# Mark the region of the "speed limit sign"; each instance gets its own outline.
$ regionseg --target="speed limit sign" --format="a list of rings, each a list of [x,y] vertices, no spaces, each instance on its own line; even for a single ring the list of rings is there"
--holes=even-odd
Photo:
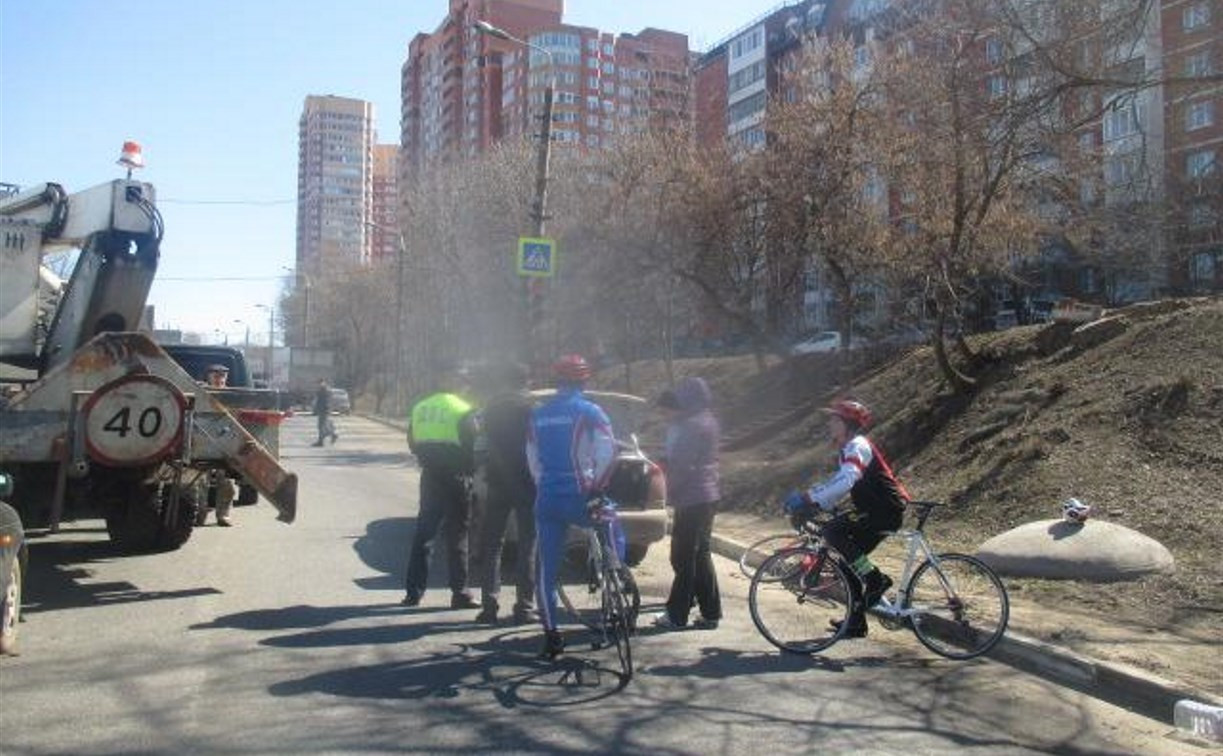
[[[90,396],[83,407],[85,443],[91,457],[104,464],[119,466],[134,466],[158,461],[174,453],[181,442],[187,400],[174,384],[160,377],[146,374],[134,374],[120,378],[101,387]]]

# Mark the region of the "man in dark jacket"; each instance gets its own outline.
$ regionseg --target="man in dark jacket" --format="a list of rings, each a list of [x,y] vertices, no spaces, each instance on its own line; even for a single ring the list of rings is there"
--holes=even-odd
[[[658,615],[654,622],[655,626],[666,629],[685,627],[695,599],[701,615],[692,626],[707,629],[716,628],[722,614],[718,585],[710,547],[712,527],[720,495],[718,456],[720,426],[711,409],[711,393],[705,381],[697,377],[688,377],[661,396],[658,403],[669,416],[663,462],[667,483],[667,501],[674,509],[670,559],[674,576],[665,612]]]
[[[534,505],[535,487],[527,462],[526,451],[527,430],[533,405],[532,397],[526,391],[527,369],[518,363],[510,363],[494,368],[491,378],[493,395],[480,414],[481,452],[487,492],[478,547],[483,561],[481,583],[483,608],[476,618],[479,622],[496,625],[499,608],[499,594],[501,586],[501,560],[509,517],[513,515],[517,531],[514,623],[524,624],[534,621],[535,543]]]
[[[420,603],[427,586],[430,547],[440,528],[444,527],[448,556],[448,574],[451,592],[450,608],[474,608],[478,606],[468,591],[468,539],[472,509],[473,444],[477,429],[474,407],[460,395],[465,387],[461,375],[455,373],[443,382],[453,390],[442,389],[419,400],[411,410],[408,432],[409,446],[421,469],[418,517],[409,555],[405,584],[404,606],[415,606]]]
[[[330,415],[331,411],[331,388],[325,380],[320,380],[315,396],[313,409],[316,417],[318,436],[312,446],[322,446],[325,438],[330,437],[333,445],[338,438]]]

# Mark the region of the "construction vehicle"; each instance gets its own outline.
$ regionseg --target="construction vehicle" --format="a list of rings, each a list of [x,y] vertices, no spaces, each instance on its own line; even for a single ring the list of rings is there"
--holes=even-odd
[[[273,451],[249,432],[223,402],[200,385],[146,335],[137,331],[158,263],[163,230],[153,185],[131,179],[131,167],[140,167],[138,147],[128,143],[120,163],[129,166],[128,177],[71,194],[55,183],[0,195],[0,470],[15,478],[13,502],[28,527],[56,528],[69,516],[104,516],[110,537],[124,552],[177,549],[189,538],[207,479],[220,474],[241,478],[265,496],[285,523],[295,518],[297,477],[281,468]],[[61,248],[80,250],[66,284],[45,266],[44,255]],[[274,410],[246,409],[244,420],[249,425],[253,418],[275,429],[281,414]]]

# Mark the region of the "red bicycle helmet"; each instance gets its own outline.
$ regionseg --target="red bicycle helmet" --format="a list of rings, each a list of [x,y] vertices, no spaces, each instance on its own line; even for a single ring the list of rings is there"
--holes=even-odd
[[[870,410],[862,403],[852,400],[838,400],[824,410],[829,413],[835,415],[852,424],[862,430],[868,429],[872,422],[872,416]]]
[[[558,380],[572,382],[580,382],[588,380],[591,376],[591,369],[588,363],[582,356],[575,354],[562,355],[553,365],[552,370],[553,374]]]

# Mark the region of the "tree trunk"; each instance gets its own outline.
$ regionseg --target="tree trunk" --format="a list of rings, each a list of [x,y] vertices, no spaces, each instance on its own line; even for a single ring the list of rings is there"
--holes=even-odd
[[[961,372],[953,366],[946,351],[944,337],[944,331],[946,323],[946,308],[942,303],[938,303],[936,317],[934,340],[934,347],[937,363],[942,374],[948,381],[956,394],[965,394],[972,390],[976,383],[975,379]],[[957,337],[962,341],[962,335]]]

